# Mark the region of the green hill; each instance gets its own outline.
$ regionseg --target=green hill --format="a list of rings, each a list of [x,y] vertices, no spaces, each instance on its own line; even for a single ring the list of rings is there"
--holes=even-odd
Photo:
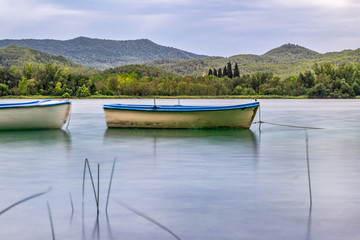
[[[13,66],[18,66],[16,67],[22,68],[25,64],[32,63],[36,65],[44,65],[48,63],[55,64],[61,67],[67,67],[72,69],[76,69],[78,71],[88,71],[84,67],[69,60],[62,56],[58,56],[52,55],[36,50],[24,47],[13,46],[9,46],[5,48],[0,48],[0,66],[5,68],[9,68]]]
[[[340,63],[359,63],[360,57],[360,49],[354,50],[345,50],[341,52],[336,52],[321,54],[300,46],[292,44],[286,44],[274,49],[262,55],[253,55],[249,54],[245,55],[236,55],[228,58],[220,57],[206,57],[201,59],[184,61],[185,60],[164,59],[147,63],[146,65],[158,67],[168,71],[183,75],[200,75],[203,73],[208,73],[209,68],[223,68],[229,61],[233,63],[238,63],[241,74],[249,74],[260,71],[269,71],[281,77],[285,77],[297,74],[311,69],[315,63],[330,62],[336,65]]]
[[[154,67],[138,64],[132,64],[134,65],[119,66],[121,67],[111,68],[107,69],[102,72],[103,75],[116,74],[120,74],[132,72],[136,73],[139,77],[146,76],[157,78],[166,77],[174,77],[179,75],[169,72],[160,68]]]
[[[0,40],[0,48],[6,47],[10,45],[20,46],[38,50],[50,54],[57,55],[61,55],[69,59],[86,67],[90,67],[99,69],[103,69],[125,65],[142,63],[161,59],[165,58],[190,60],[191,59],[197,59],[205,57],[204,55],[199,55],[174,48],[162,46],[146,39],[121,41],[96,39],[81,37],[77,38],[63,41],[59,40],[40,40],[34,39],[12,40]]]
[[[290,44],[286,44],[279,47],[271,50],[261,56],[263,58],[271,62],[279,62],[286,61],[284,62],[303,60],[311,59],[320,55],[322,55],[316,52],[300,46],[298,45]]]

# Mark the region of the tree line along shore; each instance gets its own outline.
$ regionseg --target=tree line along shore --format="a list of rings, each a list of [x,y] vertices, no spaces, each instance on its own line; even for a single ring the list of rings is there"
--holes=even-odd
[[[334,65],[330,63],[316,63],[311,69],[282,79],[271,72],[255,72],[251,74],[242,74],[236,62],[233,68],[230,62],[222,68],[218,69],[213,68],[199,76],[181,76],[171,73],[159,73],[159,69],[142,65],[127,66],[126,72],[120,71],[116,68],[97,72],[93,74],[80,74],[74,73],[68,68],[49,63],[44,65],[25,64],[23,68],[14,67],[8,68],[0,68],[0,97],[15,98],[37,96],[35,97],[82,98],[143,98],[156,96],[170,98],[184,98],[188,97],[195,98],[219,97],[224,98],[247,98],[251,97],[274,98],[354,98],[360,96],[360,64],[351,63]]]

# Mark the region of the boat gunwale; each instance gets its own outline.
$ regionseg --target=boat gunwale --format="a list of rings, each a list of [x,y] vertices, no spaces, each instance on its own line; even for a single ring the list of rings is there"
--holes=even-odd
[[[37,101],[18,103],[10,103],[0,104],[0,109],[24,108],[39,107],[48,107],[62,105],[67,104],[71,104],[71,102],[69,101],[58,101],[50,100],[51,99],[47,100]]]
[[[122,104],[114,104],[104,105],[104,110],[124,110],[133,111],[156,112],[194,112],[215,111],[238,110],[250,108],[257,107],[259,106],[259,102],[254,102],[252,103],[242,104],[238,105],[216,106],[199,106],[177,105],[144,105]]]

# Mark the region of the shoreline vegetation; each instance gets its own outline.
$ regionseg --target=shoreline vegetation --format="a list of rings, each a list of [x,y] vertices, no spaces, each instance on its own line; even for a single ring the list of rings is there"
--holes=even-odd
[[[124,95],[116,96],[96,95],[92,95],[87,97],[70,97],[70,99],[256,99],[308,99],[308,96],[289,96],[269,95],[242,95],[236,96],[232,95],[210,96],[128,96]],[[13,96],[4,96],[0,97],[0,99],[64,99],[57,96],[45,96],[41,95],[23,96],[11,95]]]
[[[5,68],[0,67],[0,98],[89,98],[93,99],[160,98],[176,99],[183,98],[205,99],[214,98],[229,98],[233,99],[262,98],[274,99],[278,98],[285,99],[296,99],[317,98],[321,99],[360,98],[360,64],[348,63],[350,64],[341,63],[337,65],[330,63],[315,63],[312,69],[284,78],[275,75],[271,72],[258,72],[242,75],[236,62],[233,69],[231,61],[221,69],[209,69],[208,74],[204,73],[200,76],[182,76],[152,67],[141,65],[127,65],[124,72],[124,66],[89,74],[72,73],[71,69],[48,63],[44,65],[25,64],[22,69],[17,67]]]
[[[96,95],[92,95],[87,97],[78,97],[74,96],[69,98],[70,99],[124,99],[255,99],[259,100],[264,99],[314,99],[304,95],[300,96],[292,96],[270,95],[240,95],[236,96],[232,95],[208,96],[128,96],[124,95],[116,96]],[[4,96],[0,97],[0,99],[64,99],[57,96],[46,96],[40,95],[24,96],[20,96],[14,95],[12,96]],[[360,99],[360,95],[355,97],[350,99]],[[324,99],[323,97],[319,99]],[[330,99],[332,98],[327,98]]]

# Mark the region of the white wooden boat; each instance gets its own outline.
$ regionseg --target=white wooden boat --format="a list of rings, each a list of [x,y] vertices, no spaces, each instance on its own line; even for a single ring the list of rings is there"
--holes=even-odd
[[[35,101],[19,103],[10,103],[0,104],[0,130],[40,129],[58,129],[62,127],[66,121],[68,117],[70,110],[70,102],[61,100],[42,100],[38,101]]]
[[[173,105],[136,105],[118,104],[104,105],[105,115],[108,128],[153,128],[176,129],[206,129],[229,128],[241,128],[248,129],[251,125],[259,106],[259,102],[254,102],[246,104],[226,106],[195,106]]]

